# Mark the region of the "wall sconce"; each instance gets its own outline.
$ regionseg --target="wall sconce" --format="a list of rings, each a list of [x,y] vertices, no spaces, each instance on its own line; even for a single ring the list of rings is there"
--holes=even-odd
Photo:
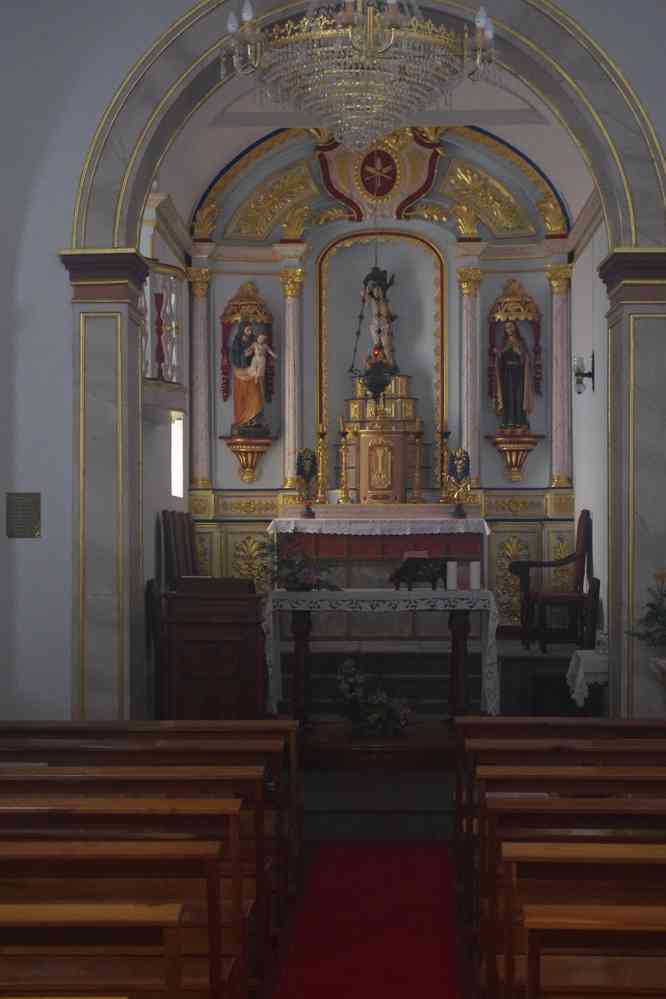
[[[575,390],[577,394],[582,394],[585,389],[585,379],[590,378],[593,392],[595,389],[595,362],[594,351],[592,351],[591,358],[591,364],[589,372],[585,370],[585,362],[583,356],[576,356],[574,359],[574,368]]]

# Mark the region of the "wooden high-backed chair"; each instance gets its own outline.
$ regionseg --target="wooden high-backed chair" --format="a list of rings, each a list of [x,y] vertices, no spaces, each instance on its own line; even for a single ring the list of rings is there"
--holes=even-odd
[[[582,510],[578,519],[575,551],[563,558],[551,561],[539,561],[519,560],[510,562],[509,571],[519,578],[521,597],[521,639],[525,648],[530,648],[532,640],[538,640],[541,650],[546,652],[548,639],[574,643],[582,648],[595,648],[599,593],[599,580],[593,576],[592,559],[592,522],[589,510]],[[571,589],[563,591],[541,590],[534,589],[530,579],[530,570],[553,569],[573,565],[573,576]],[[549,608],[565,608],[568,616],[568,627],[559,629],[549,629],[547,625],[547,613]]]

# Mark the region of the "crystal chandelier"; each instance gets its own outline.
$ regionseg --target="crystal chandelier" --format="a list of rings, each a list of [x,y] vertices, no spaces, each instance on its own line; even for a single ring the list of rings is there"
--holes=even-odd
[[[230,55],[235,73],[243,76],[258,73],[262,88],[270,99],[311,117],[317,126],[331,130],[338,142],[359,151],[398,128],[413,123],[414,115],[446,105],[454,88],[466,79],[490,79],[494,68],[494,27],[483,6],[476,15],[474,36],[471,44],[467,29],[461,34],[424,18],[415,0],[349,0],[323,8],[310,7],[305,15],[261,30],[256,26],[251,0],[243,0],[239,18],[232,10],[226,23],[231,38],[222,51],[223,73]]]

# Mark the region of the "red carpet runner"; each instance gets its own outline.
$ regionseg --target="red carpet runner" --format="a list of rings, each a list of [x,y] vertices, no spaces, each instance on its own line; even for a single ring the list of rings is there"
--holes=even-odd
[[[390,999],[435,996],[439,999],[460,999],[453,915],[453,881],[446,846],[432,843],[358,843],[322,844],[308,872],[304,897],[288,944],[272,999],[367,999],[375,995]]]

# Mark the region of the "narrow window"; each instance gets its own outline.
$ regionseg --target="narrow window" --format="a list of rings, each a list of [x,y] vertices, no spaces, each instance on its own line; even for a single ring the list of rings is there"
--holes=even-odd
[[[183,434],[184,422],[182,414],[178,413],[172,414],[171,429],[171,495],[174,497],[183,498],[184,494],[184,446],[183,442],[184,438]]]

